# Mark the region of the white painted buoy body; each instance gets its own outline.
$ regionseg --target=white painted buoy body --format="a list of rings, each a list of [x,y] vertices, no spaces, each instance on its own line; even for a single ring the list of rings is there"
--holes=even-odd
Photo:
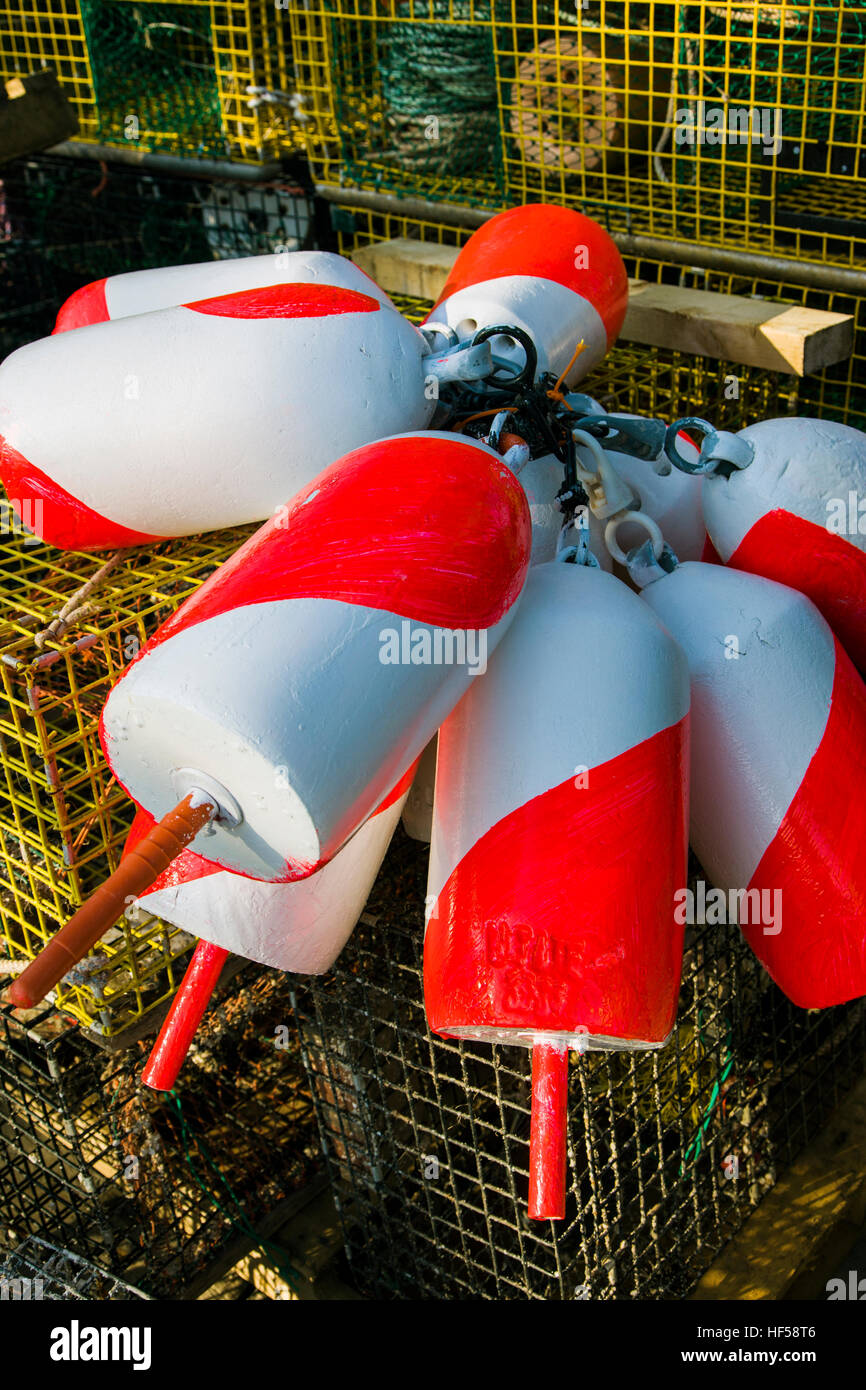
[[[432,833],[432,824],[438,739],[438,734],[430,741],[419,760],[417,768],[402,811],[402,822],[407,834],[412,838],[429,844]]]
[[[724,563],[795,587],[812,599],[862,672],[866,669],[866,434],[845,425],[809,418],[786,418],[759,422],[738,433],[754,447],[754,461],[747,467],[705,477],[703,503],[709,537]]]
[[[153,885],[135,901],[137,907],[234,954],[287,972],[320,975],[333,965],[355,927],[371,891],[405,803],[409,773],[332,860],[312,876],[294,883],[266,883],[218,868],[192,851],[185,850]],[[132,847],[154,822],[141,810],[136,816],[127,847]]]
[[[93,325],[21,347],[0,365],[0,474],[10,499],[28,499],[39,537],[61,547],[84,550],[133,544],[261,520],[336,458],[376,438],[427,425],[435,404],[425,396],[424,339],[401,315],[366,293],[318,284],[282,284]]]
[[[53,332],[57,333],[92,324],[176,306],[229,293],[237,293],[285,283],[311,283],[355,290],[393,308],[391,300],[362,270],[345,257],[332,253],[316,251],[284,251],[275,253],[132,271],[108,277],[89,283],[73,293],[59,309]]]
[[[538,372],[551,372],[557,379],[568,369],[564,384],[571,387],[600,361],[622,327],[628,294],[627,276],[617,248],[603,227],[572,209],[553,205],[529,204],[499,213],[474,233],[458,255],[442,293],[429,316],[429,321],[448,324],[462,340],[477,330],[506,324],[528,332],[538,351]],[[502,336],[493,339],[494,352],[515,363],[525,361],[524,351],[515,340]],[[585,346],[569,368],[580,340]]]
[[[517,480],[491,448],[450,435],[432,432],[395,438],[361,448],[322,472],[280,515],[266,524],[160,628],[108,695],[101,726],[103,746],[113,771],[135,801],[158,821],[189,787],[219,785],[243,819],[233,828],[225,818],[193,841],[193,851],[224,867],[275,883],[306,877],[334,856],[414,762],[456,702],[480,674],[511,617],[529,566],[530,527],[527,503]]]
[[[866,688],[825,621],[805,596],[786,586],[717,565],[686,564],[644,588],[644,598],[686,652],[691,672],[691,842],[713,886],[736,898],[742,932],[768,971],[793,1002],[810,1009],[843,1002],[866,992],[866,810]]]

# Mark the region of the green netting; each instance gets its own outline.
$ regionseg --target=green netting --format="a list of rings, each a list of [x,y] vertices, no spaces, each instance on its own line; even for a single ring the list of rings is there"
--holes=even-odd
[[[491,29],[482,22],[490,17],[489,6],[464,0],[431,0],[429,22],[384,22],[379,25],[332,23],[332,35],[337,77],[336,113],[343,161],[351,176],[368,184],[400,190],[408,187],[427,196],[461,196],[461,182],[493,196],[504,193],[504,181],[497,94],[497,77]],[[411,0],[396,5],[396,14],[410,21],[413,11]]]
[[[108,142],[190,155],[224,157],[230,150],[224,133],[208,9],[199,6],[152,3],[133,5],[118,0],[80,0],[92,67],[99,122],[98,138]]]
[[[707,13],[703,58],[710,85],[719,96],[726,87],[729,102],[784,107],[786,142],[801,140],[823,145],[862,144],[864,109],[864,62],[866,39],[866,7],[863,0],[839,0],[840,8],[832,14],[827,6],[794,10],[780,5],[731,12],[729,34],[726,13],[721,7]],[[712,69],[726,69],[723,79],[719,74],[714,81]]]

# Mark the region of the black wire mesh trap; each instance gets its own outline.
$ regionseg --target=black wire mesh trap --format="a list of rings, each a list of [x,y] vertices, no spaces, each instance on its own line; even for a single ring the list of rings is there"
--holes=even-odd
[[[309,245],[312,227],[310,199],[292,177],[256,185],[234,180],[211,181],[143,172],[124,164],[46,155],[7,164],[0,172],[0,358],[27,341],[50,334],[58,307],[70,293],[87,282],[131,270],[296,249]]]
[[[758,964],[733,925],[689,927],[677,1029],[666,1049],[650,1054],[593,1054],[571,1060],[569,1186],[565,1221],[533,1223],[524,1215],[528,1182],[529,1060],[524,1050],[444,1041],[429,1034],[424,1017],[421,969],[427,851],[399,830],[363,919],[331,975],[294,993],[303,1050],[353,1276],[362,1291],[379,1298],[613,1299],[683,1297],[861,1074],[866,1046],[866,1002],[809,1014],[790,1005]]]
[[[109,1275],[105,1270],[75,1254],[38,1237],[29,1236],[15,1249],[0,1257],[0,1301],[6,1300],[88,1301],[147,1300],[148,1296],[124,1281]]]
[[[142,1087],[139,1077],[147,1049],[144,1045],[109,1058],[52,1007],[20,1015],[0,1010],[0,1246],[12,1251],[36,1235],[97,1264],[106,1276],[121,1279],[156,1297],[178,1297],[206,1272],[228,1245],[256,1234],[257,1223],[274,1216],[320,1166],[312,1105],[296,1038],[290,1032],[291,1010],[285,978],[277,973],[250,968],[225,987],[200,1029],[177,1089],[165,1096]]]

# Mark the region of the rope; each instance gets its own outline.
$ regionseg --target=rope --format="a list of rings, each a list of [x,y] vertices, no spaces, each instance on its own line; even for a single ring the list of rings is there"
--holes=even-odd
[[[453,178],[464,174],[495,173],[499,165],[499,124],[496,76],[491,31],[483,26],[450,22],[470,13],[468,5],[448,4],[435,0],[431,12],[450,23],[394,23],[382,26],[378,40],[378,62],[385,117],[385,130],[390,147],[376,154],[378,158],[397,161],[405,170],[441,174]],[[476,8],[475,19],[485,17]]]
[[[297,1271],[285,1262],[284,1253],[261,1235],[250,1222],[240,1201],[231,1185],[214,1161],[201,1137],[192,1133],[183,1112],[180,1096],[174,1089],[168,1093],[176,1108],[184,1157],[193,1178],[205,1197],[209,1199],[224,1218],[235,1229],[252,1238],[258,1247],[266,1252],[273,1266],[293,1291],[297,1293],[299,1276]],[[190,1138],[199,1151],[205,1163],[216,1176],[237,1212],[237,1218],[225,1209],[214,1191],[200,1176],[193,1159],[189,1142]]]

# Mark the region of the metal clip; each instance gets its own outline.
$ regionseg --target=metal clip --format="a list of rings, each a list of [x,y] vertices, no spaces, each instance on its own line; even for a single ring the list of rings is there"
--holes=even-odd
[[[729,476],[732,470],[747,468],[754,460],[754,445],[740,434],[724,431],[718,431],[708,422],[699,417],[685,417],[674,422],[666,432],[664,450],[667,456],[679,470],[691,475],[705,475],[721,472]],[[704,435],[698,461],[690,461],[680,454],[676,442],[678,434],[685,429],[697,430]]]
[[[626,557],[626,567],[631,580],[642,589],[671,573],[680,563],[671,548],[665,543],[660,555],[656,555],[652,539],[648,538],[645,542],[629,551]]]
[[[582,417],[575,422],[575,427],[593,434],[602,448],[650,461],[656,461],[664,451],[666,439],[666,427],[663,420],[646,417],[624,419],[618,416],[602,413],[592,413]],[[603,427],[609,432],[602,436],[595,434],[599,427]]]
[[[443,353],[430,353],[422,358],[422,364],[428,378],[433,376],[442,386],[454,382],[479,381],[483,380],[492,374],[494,367],[491,346],[486,343],[462,345],[452,348]]]
[[[576,459],[575,468],[576,476],[587,492],[590,508],[597,518],[606,519],[625,510],[638,510],[642,504],[635,490],[618,474],[610,459],[603,452],[600,441],[581,429],[574,429],[572,433],[576,444],[587,447],[593,456],[597,472],[591,472]]]

